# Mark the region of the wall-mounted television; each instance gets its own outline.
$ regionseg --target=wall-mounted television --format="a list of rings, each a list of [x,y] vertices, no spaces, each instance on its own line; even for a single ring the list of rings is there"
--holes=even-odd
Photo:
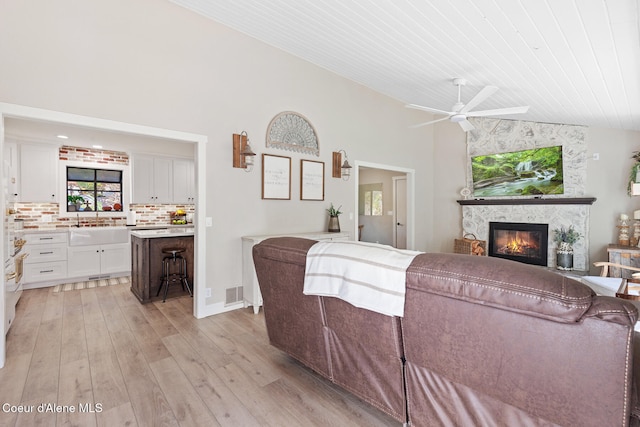
[[[547,147],[493,154],[475,156],[471,157],[473,192],[473,197],[512,196],[536,196],[564,194],[563,173],[562,146]]]

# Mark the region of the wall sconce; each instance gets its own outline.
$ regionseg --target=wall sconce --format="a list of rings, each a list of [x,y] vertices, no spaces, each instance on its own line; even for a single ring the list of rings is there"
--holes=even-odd
[[[250,146],[248,136],[246,132],[242,130],[241,134],[233,134],[233,168],[241,168],[245,170],[245,172],[249,172],[253,169],[255,153],[252,150]]]
[[[337,152],[333,152],[332,167],[332,177],[337,178],[341,178],[346,181],[349,180],[351,172],[352,167],[349,163],[347,154],[345,150],[340,150]],[[345,160],[342,163],[342,153],[344,153]]]

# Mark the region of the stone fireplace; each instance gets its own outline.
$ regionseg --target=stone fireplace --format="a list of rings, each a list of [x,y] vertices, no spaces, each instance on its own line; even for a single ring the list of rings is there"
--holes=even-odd
[[[548,224],[524,223],[502,222],[489,222],[488,255],[512,260],[535,265],[547,266],[548,238]]]
[[[583,271],[589,269],[589,213],[590,205],[596,200],[592,198],[567,198],[563,199],[555,198],[556,199],[492,200],[459,200],[463,213],[463,228],[465,233],[470,233],[482,240],[489,242],[490,222],[503,222],[547,224],[549,232],[547,244],[547,261],[545,265],[549,267],[556,267],[555,253],[556,245],[553,241],[553,230],[563,227],[567,229],[570,225],[583,236],[574,246],[574,269]]]
[[[467,152],[469,160],[474,156],[561,145],[563,149],[564,194],[533,196],[470,198],[457,201],[462,207],[462,226],[464,234],[471,233],[479,239],[489,242],[490,236],[490,223],[494,222],[530,224],[544,224],[548,230],[546,252],[540,251],[541,260],[537,263],[551,267],[556,267],[556,244],[553,240],[553,230],[571,226],[583,236],[574,246],[574,269],[579,270],[589,270],[589,217],[590,205],[596,200],[585,196],[587,172],[587,128],[583,126],[483,118],[470,118],[476,129],[467,133]],[[467,189],[473,188],[470,160],[467,166]]]

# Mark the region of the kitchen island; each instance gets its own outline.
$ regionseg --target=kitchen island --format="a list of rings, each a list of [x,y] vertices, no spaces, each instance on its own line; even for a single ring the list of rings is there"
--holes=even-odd
[[[161,250],[171,248],[181,248],[185,250],[181,255],[187,262],[188,281],[193,290],[194,285],[193,281],[194,261],[194,228],[169,228],[167,229],[156,229],[131,231],[131,258],[132,262],[131,281],[131,290],[141,303],[146,303],[158,300],[162,301],[164,290],[158,297],[156,295],[161,284],[162,268],[162,260],[167,255]],[[169,287],[167,298],[188,295],[188,291],[177,283],[172,283]]]

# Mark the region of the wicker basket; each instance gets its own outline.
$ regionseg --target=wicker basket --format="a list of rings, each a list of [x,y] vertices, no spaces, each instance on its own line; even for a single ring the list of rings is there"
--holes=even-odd
[[[466,233],[462,239],[455,239],[454,244],[454,253],[461,254],[482,256],[486,256],[486,241],[477,239],[476,236],[470,233]]]

